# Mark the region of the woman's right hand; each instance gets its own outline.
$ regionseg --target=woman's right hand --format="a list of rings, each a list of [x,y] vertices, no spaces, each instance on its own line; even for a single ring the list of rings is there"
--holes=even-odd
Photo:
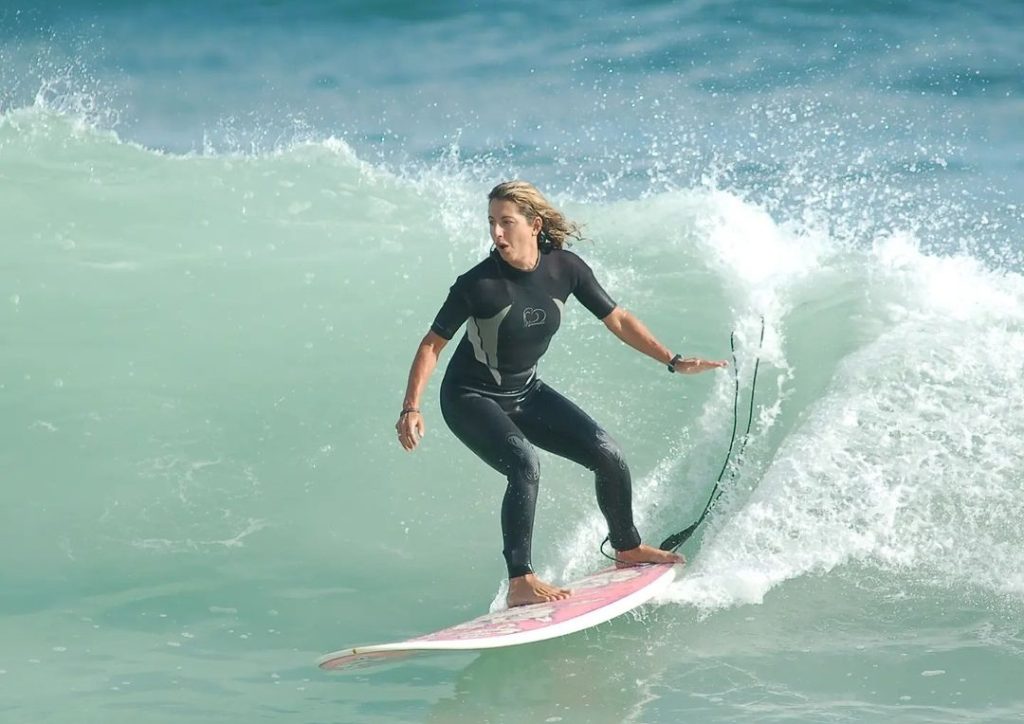
[[[421,341],[411,367],[406,392],[402,400],[402,412],[395,427],[399,442],[406,451],[413,451],[425,433],[425,429],[422,416],[419,411],[418,404],[429,377],[437,364],[438,356],[448,341],[430,329]]]
[[[399,418],[395,427],[398,434],[398,440],[402,447],[407,451],[413,451],[425,433],[425,428],[422,415],[418,410],[403,413]]]

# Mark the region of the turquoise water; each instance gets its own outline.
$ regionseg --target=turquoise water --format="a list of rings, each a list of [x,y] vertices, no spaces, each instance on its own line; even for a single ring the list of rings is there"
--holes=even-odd
[[[1019,10],[1008,2],[983,11],[943,2],[840,6],[606,2],[584,14],[569,4],[506,9],[355,3],[87,4],[0,10],[0,402],[0,722],[332,722],[1019,721],[1024,715],[1024,421],[1024,284],[1020,243],[1024,149],[1014,129],[1021,107]],[[423,402],[428,434],[415,454],[402,453],[392,431],[412,354],[453,279],[487,252],[484,197],[498,179],[532,177],[589,233],[577,247],[611,293],[675,350],[725,358],[735,329],[742,406],[760,353],[753,431],[743,460],[706,527],[685,549],[689,571],[651,607],[567,639],[498,652],[430,656],[348,674],[326,674],[313,665],[326,650],[417,635],[485,612],[501,591],[499,512],[503,483],[450,435],[438,414],[436,377]],[[655,542],[698,516],[728,447],[734,396],[731,374],[673,377],[616,341],[579,306],[571,307],[540,374],[598,418],[622,444],[634,474],[640,532]],[[542,574],[564,581],[599,567],[602,528],[588,474],[545,455],[534,557]]]

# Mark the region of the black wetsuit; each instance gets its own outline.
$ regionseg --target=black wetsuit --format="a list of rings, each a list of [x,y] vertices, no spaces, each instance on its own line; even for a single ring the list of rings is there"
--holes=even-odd
[[[596,281],[591,270],[576,254],[544,246],[536,268],[526,272],[510,266],[493,250],[490,256],[457,279],[431,327],[434,332],[449,340],[468,319],[468,327],[448,366],[441,388],[441,408],[446,423],[461,441],[508,480],[501,513],[504,553],[510,578],[531,572],[531,542],[540,468],[534,445],[576,462],[595,472],[598,504],[608,524],[613,548],[627,551],[641,542],[632,520],[630,473],[616,442],[581,409],[537,378],[536,366],[558,328],[567,298],[572,295],[601,320],[617,306]]]

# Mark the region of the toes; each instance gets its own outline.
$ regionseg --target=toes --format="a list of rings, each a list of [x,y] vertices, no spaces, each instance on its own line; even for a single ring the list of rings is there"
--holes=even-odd
[[[553,589],[548,589],[542,592],[537,592],[537,595],[548,602],[567,599],[571,595],[571,591],[567,589]]]

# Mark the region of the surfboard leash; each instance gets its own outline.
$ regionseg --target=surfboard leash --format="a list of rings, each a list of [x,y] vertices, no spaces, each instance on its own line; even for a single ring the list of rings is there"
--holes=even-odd
[[[686,542],[703,522],[713,508],[724,491],[722,482],[725,472],[729,469],[736,438],[738,423],[739,378],[735,347],[735,330],[730,336],[730,345],[732,354],[735,385],[734,391],[733,426],[729,447],[723,465],[704,509],[697,521],[688,527],[666,538],[659,547],[663,550],[674,552]],[[730,483],[734,481],[748,440],[752,424],[757,379],[765,330],[765,321],[762,315],[758,352],[755,363],[751,387],[748,421],[736,455],[737,463],[731,468]]]
[[[736,440],[738,424],[739,377],[735,346],[735,330],[730,334],[730,345],[733,361],[734,385],[733,426],[729,445],[723,465],[704,509],[697,521],[688,527],[666,538],[659,547],[662,550],[674,552],[686,542],[703,522],[724,491],[721,484],[725,473],[729,466]],[[737,461],[742,460],[742,455],[748,440],[752,424],[755,393],[761,353],[765,331],[765,321],[762,315],[759,345],[752,380],[748,421],[736,457]],[[618,560],[605,551],[605,546],[609,541],[607,535],[600,545],[600,553],[611,560]],[[738,463],[731,470],[730,483],[736,478]]]

